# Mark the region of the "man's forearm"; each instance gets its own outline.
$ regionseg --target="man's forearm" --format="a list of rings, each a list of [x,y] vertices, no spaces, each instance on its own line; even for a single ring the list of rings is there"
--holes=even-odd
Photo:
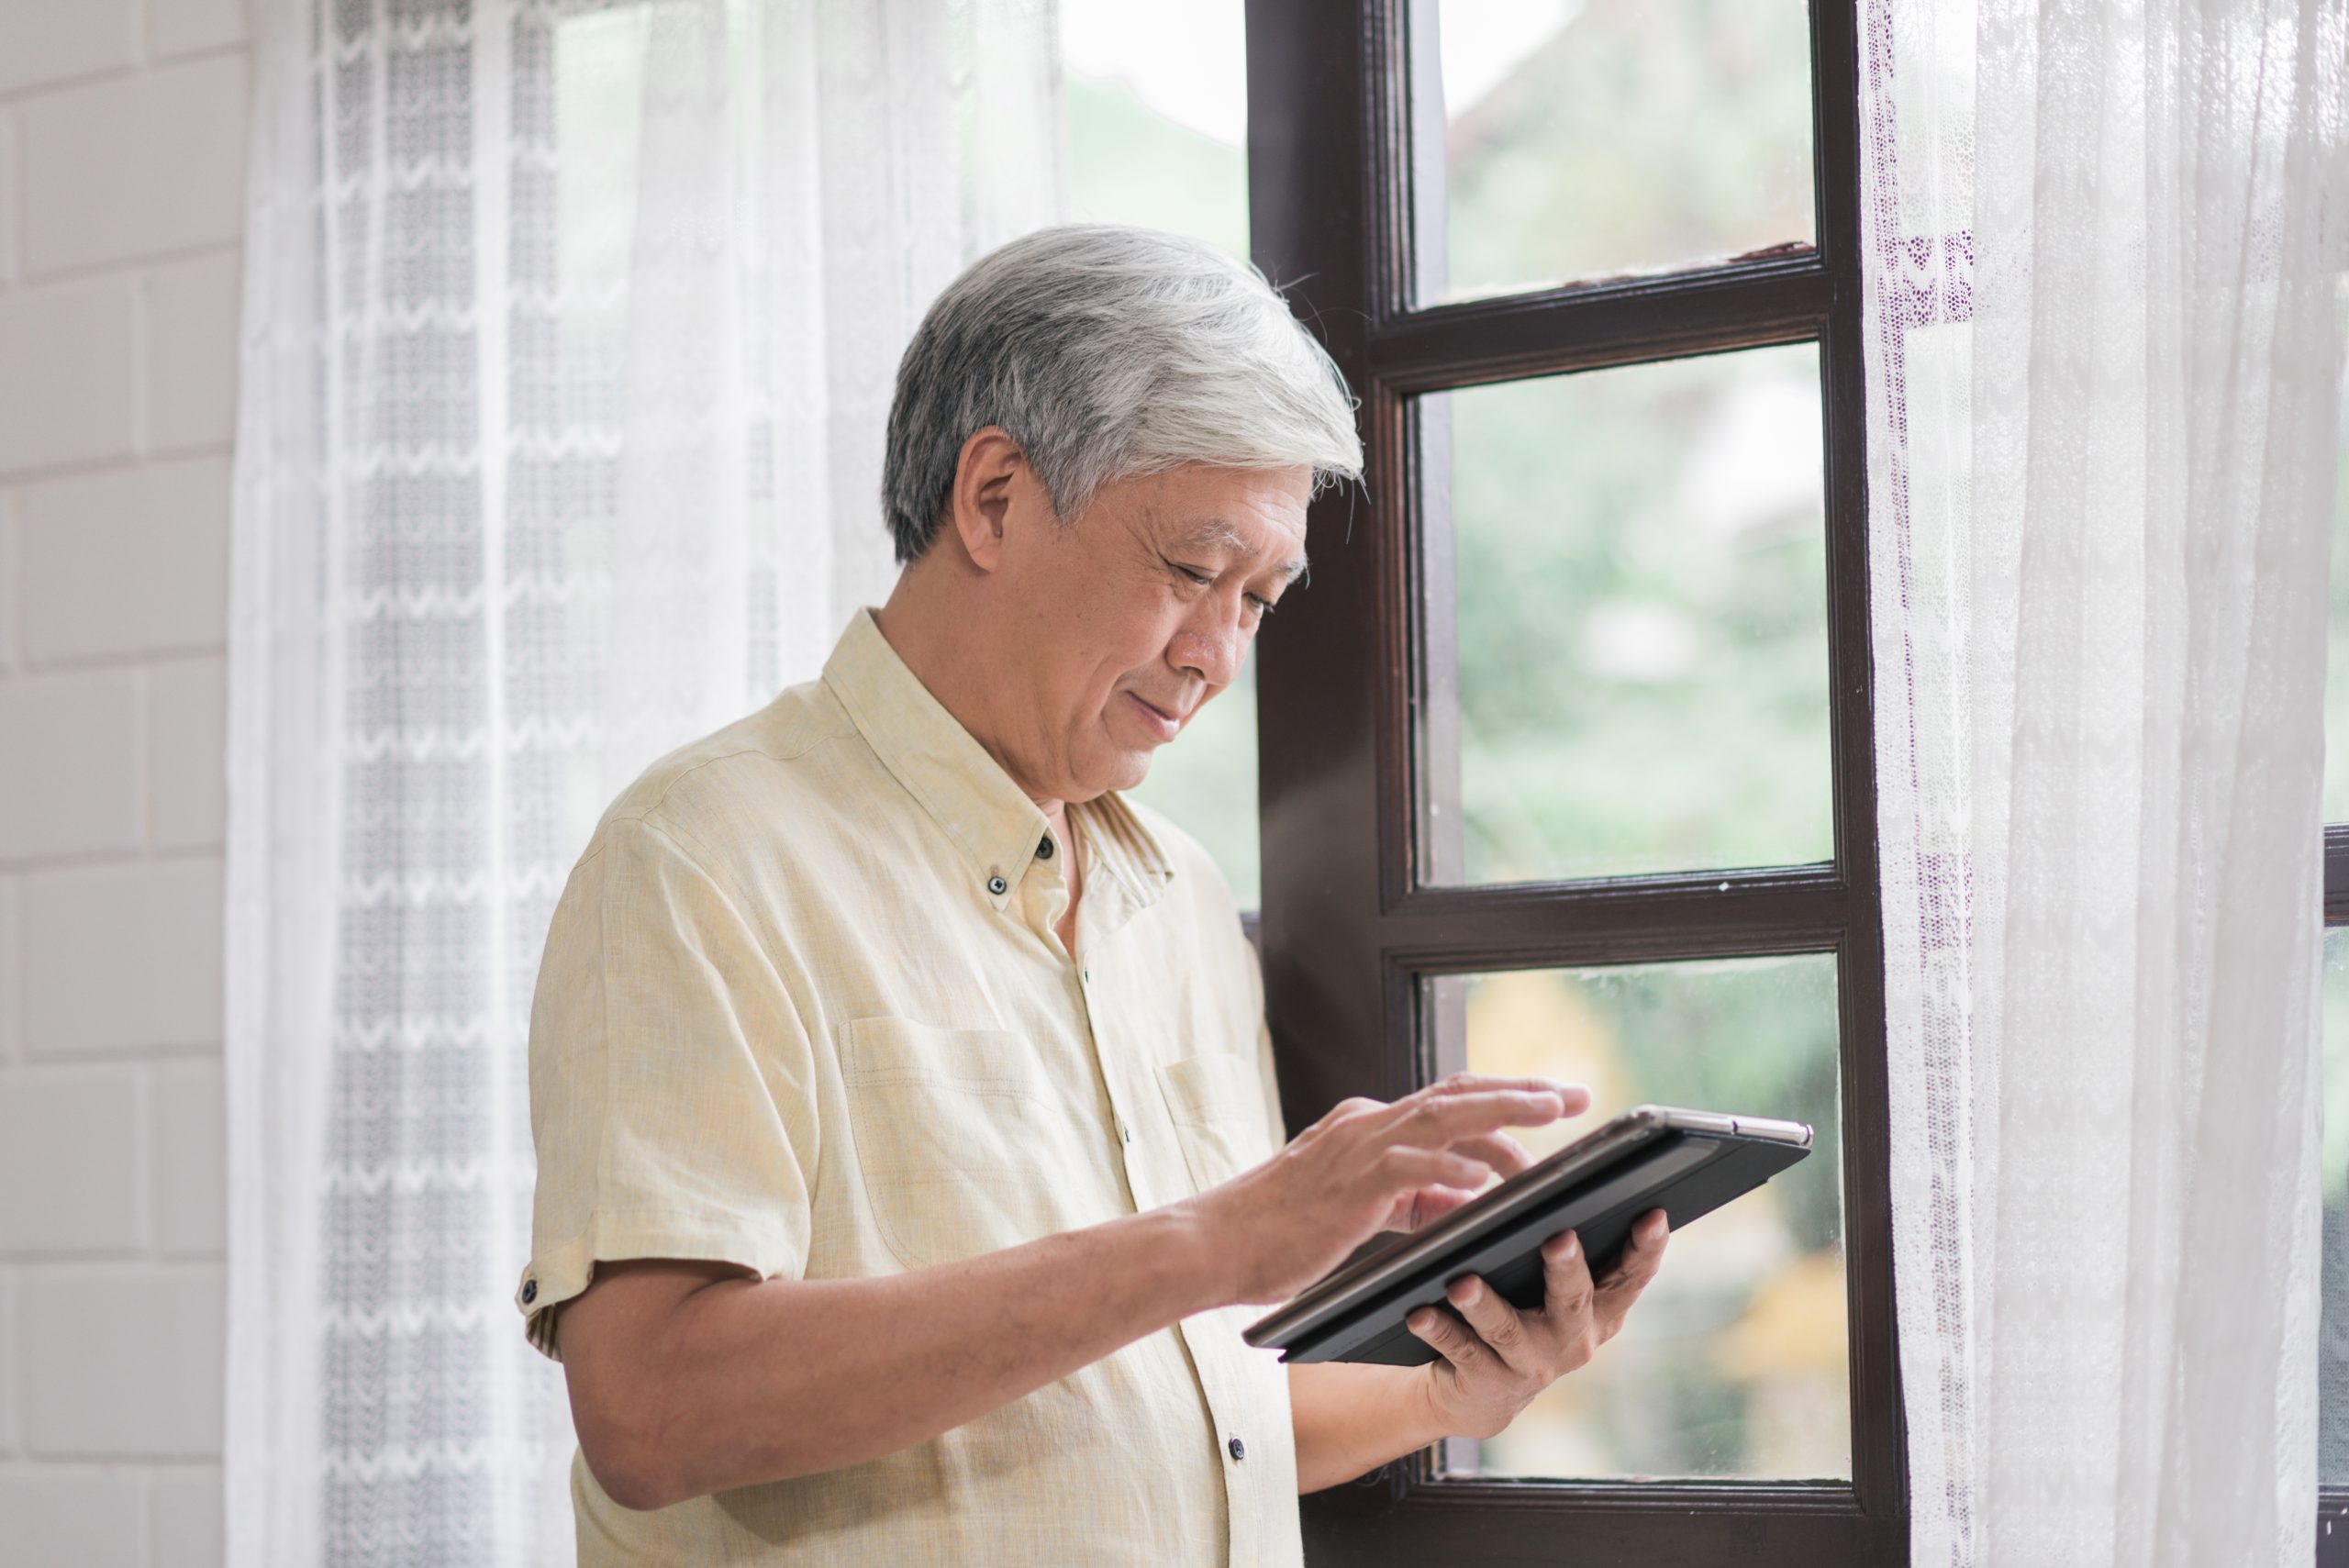
[[[1318,1362],[1288,1368],[1299,1493],[1308,1493],[1344,1482],[1446,1436],[1428,1395],[1428,1368]]]
[[[687,1296],[661,1331],[651,1382],[658,1401],[640,1429],[652,1506],[843,1466],[907,1448],[1002,1406],[1193,1313],[1222,1305],[1216,1254],[1185,1207],[1159,1208],[938,1267],[870,1279],[718,1281]]]

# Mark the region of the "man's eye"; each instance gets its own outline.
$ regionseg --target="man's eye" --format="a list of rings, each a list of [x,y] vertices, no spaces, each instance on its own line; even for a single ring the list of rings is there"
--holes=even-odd
[[[1186,566],[1175,564],[1174,569],[1198,585],[1206,585],[1211,584],[1213,580],[1211,576]]]
[[[1258,595],[1252,595],[1248,596],[1256,606],[1260,615],[1270,615],[1276,607],[1274,603]]]

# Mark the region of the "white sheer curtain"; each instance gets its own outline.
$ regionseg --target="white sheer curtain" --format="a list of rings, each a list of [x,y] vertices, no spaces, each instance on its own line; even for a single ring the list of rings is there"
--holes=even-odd
[[[2340,146],[2344,39],[2342,0],[1860,0],[1878,777],[1891,1041],[1895,1245],[1917,1564],[2283,1565],[2312,1561],[2315,1485],[2321,702],[2340,340],[2321,203]]]
[[[263,0],[250,181],[230,648],[228,1560],[245,1568],[569,1562],[568,1425],[560,1369],[526,1346],[512,1297],[528,1249],[532,1161],[525,1077],[527,1010],[547,913],[601,806],[653,756],[812,674],[849,611],[883,595],[893,573],[876,497],[883,421],[896,354],[926,303],[967,260],[1062,210],[1057,48],[1050,0]]]

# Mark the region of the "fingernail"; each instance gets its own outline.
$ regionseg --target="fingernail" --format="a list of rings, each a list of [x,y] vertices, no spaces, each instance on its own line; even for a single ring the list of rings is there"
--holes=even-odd
[[[1577,1233],[1569,1231],[1566,1236],[1564,1243],[1561,1251],[1561,1259],[1571,1258],[1579,1251],[1579,1239]]]
[[[1423,1336],[1432,1328],[1434,1321],[1433,1312],[1423,1309],[1413,1313],[1407,1318],[1407,1326],[1414,1334]]]

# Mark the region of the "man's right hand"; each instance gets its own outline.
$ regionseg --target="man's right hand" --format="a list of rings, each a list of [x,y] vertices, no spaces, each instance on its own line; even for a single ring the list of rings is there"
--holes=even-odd
[[[1414,1230],[1468,1201],[1490,1174],[1511,1175],[1530,1164],[1528,1152],[1502,1129],[1543,1125],[1586,1110],[1591,1097],[1583,1087],[1543,1078],[1460,1073],[1388,1103],[1360,1097],[1342,1101],[1264,1162],[1186,1201],[1207,1230],[1209,1244],[1230,1270],[1223,1293],[1228,1303],[1280,1303],[1328,1272],[1370,1237],[1384,1229]]]

